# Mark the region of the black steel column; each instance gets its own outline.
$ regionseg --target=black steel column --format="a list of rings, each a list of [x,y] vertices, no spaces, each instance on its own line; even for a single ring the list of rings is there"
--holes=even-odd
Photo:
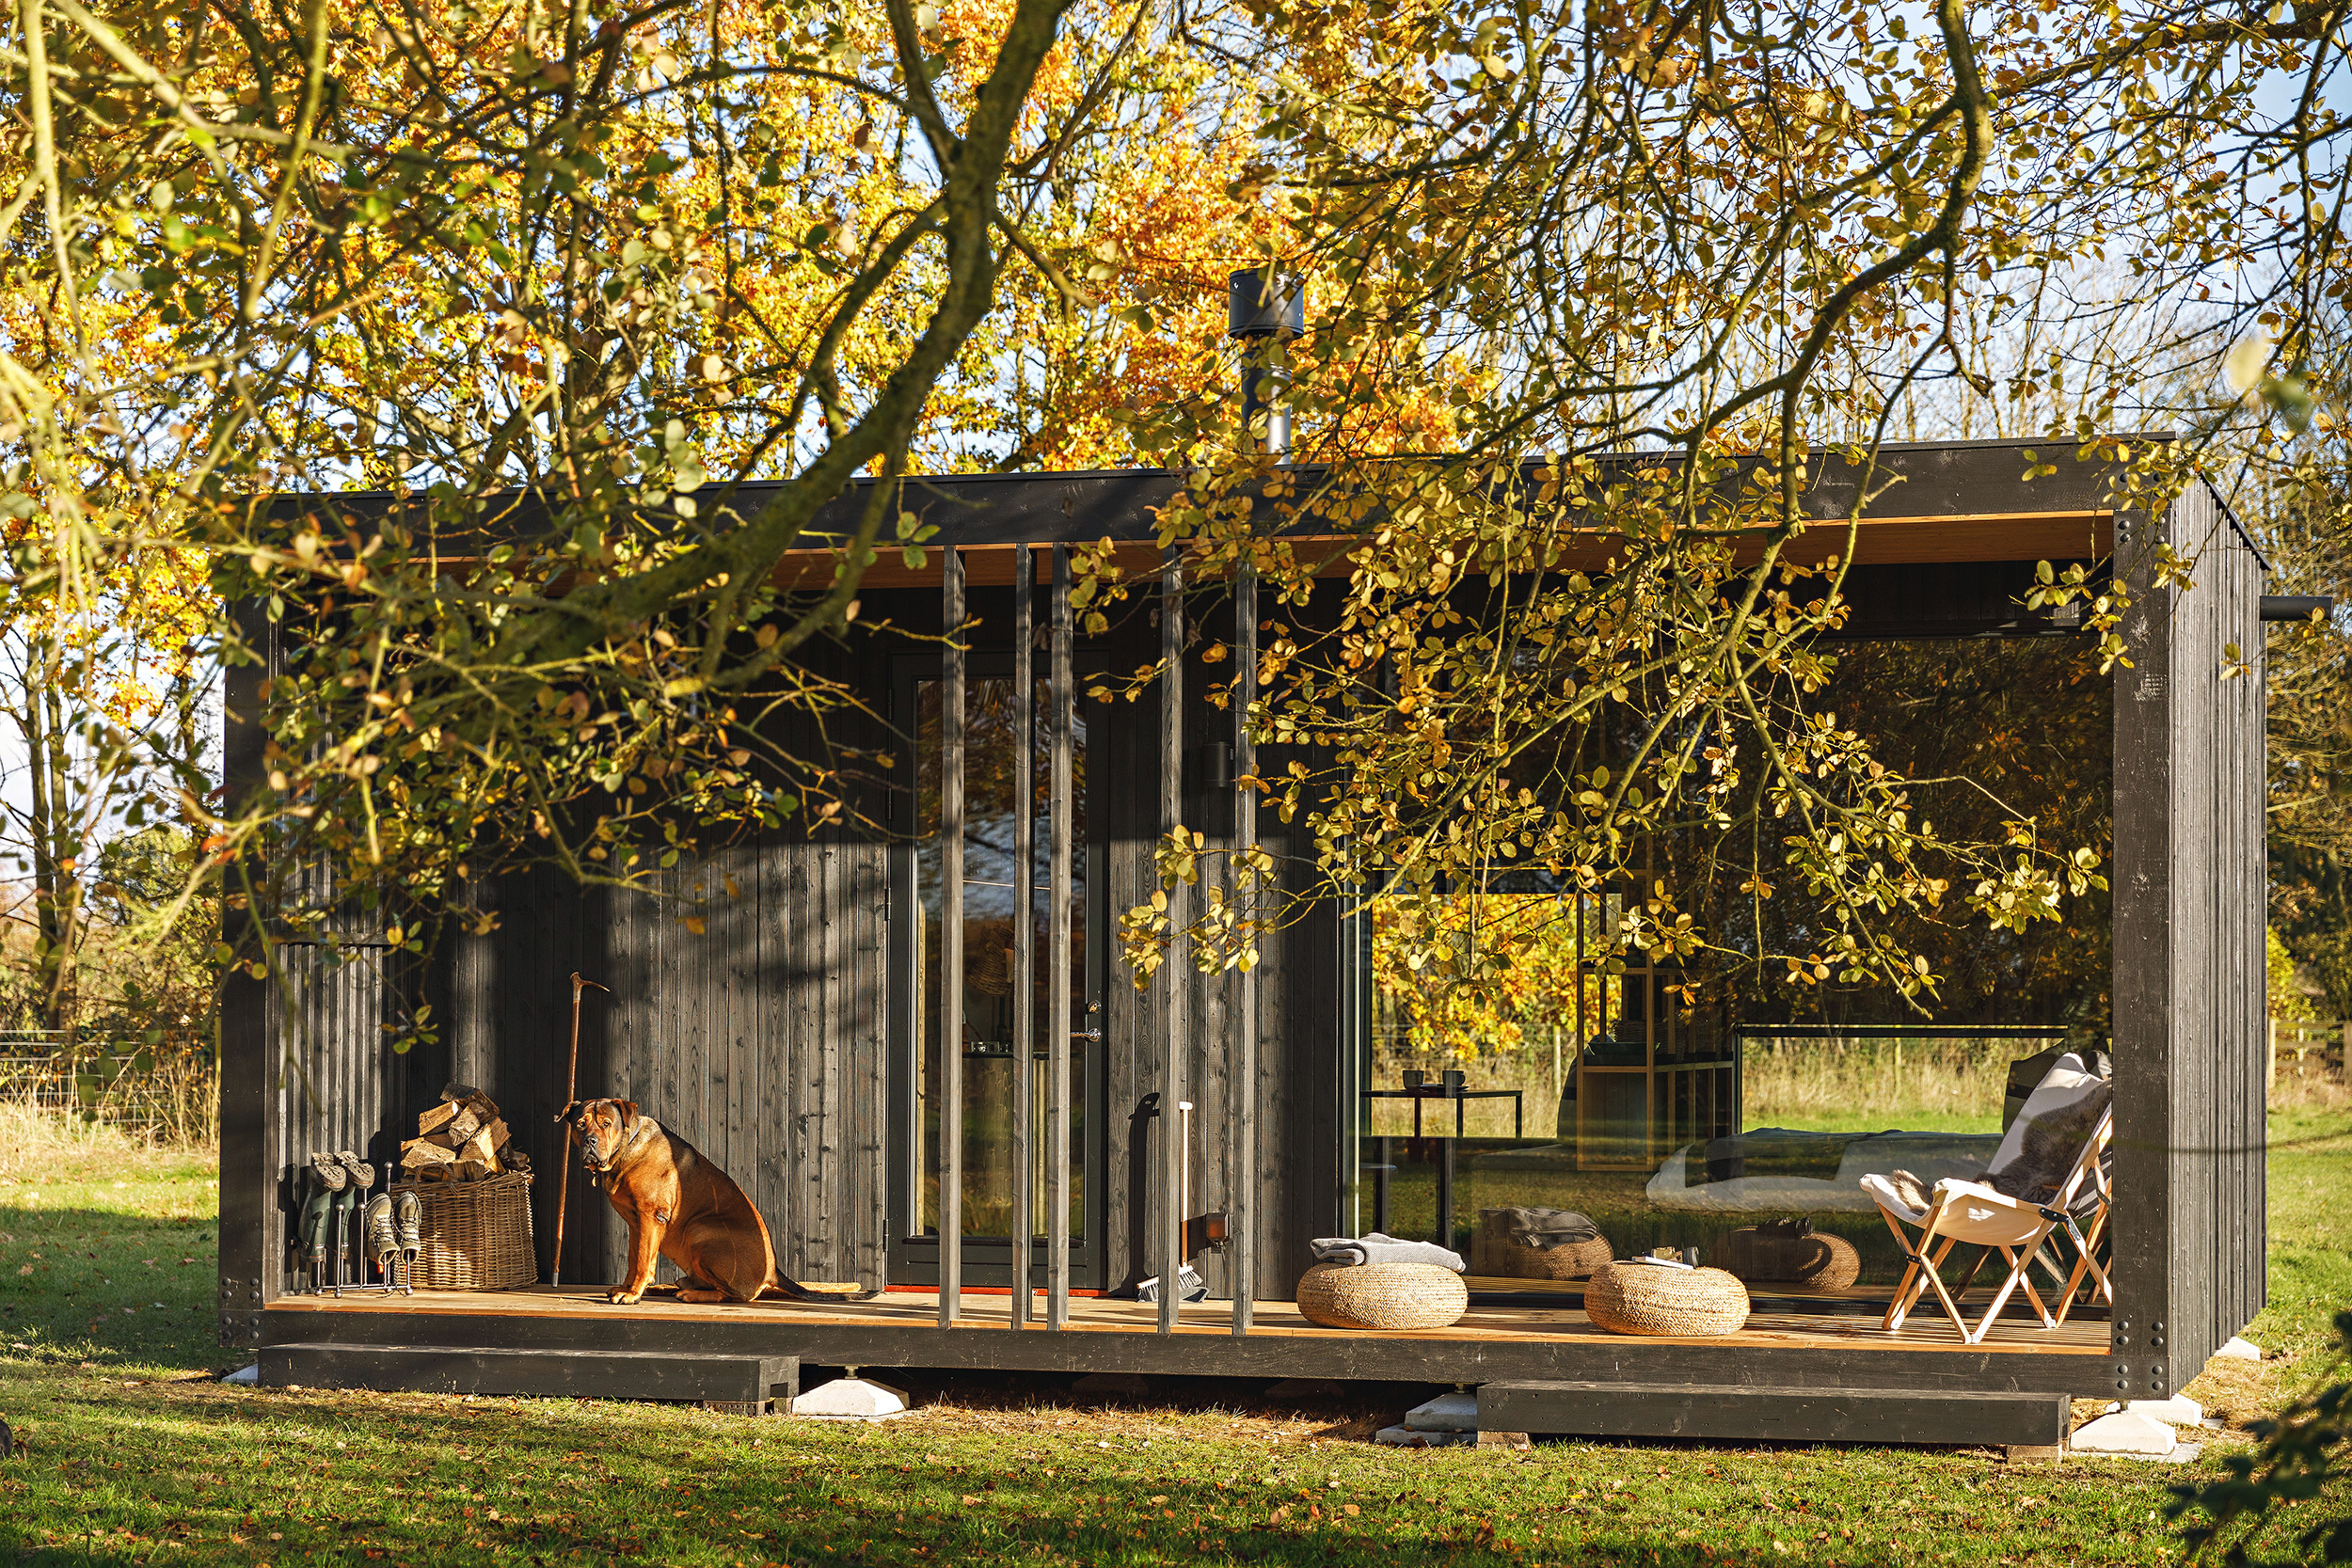
[[[1167,889],[1168,949],[1162,966],[1164,1008],[1162,1092],[1159,1111],[1164,1152],[1158,1332],[1171,1334],[1177,1323],[1185,1224],[1181,1193],[1185,1150],[1179,1104],[1186,1096],[1183,1056],[1187,1044],[1186,985],[1184,971],[1188,902],[1185,884],[1180,881]],[[1163,578],[1160,803],[1163,842],[1183,830],[1182,814],[1184,605],[1181,557],[1172,546],[1167,553]]]
[[[1069,1218],[1071,1149],[1071,1053],[1077,1044],[1073,1004],[1073,752],[1074,710],[1070,555],[1067,545],[1052,546],[1049,748],[1049,1017],[1047,1024],[1049,1065],[1047,1218],[1047,1327],[1057,1330],[1067,1328],[1071,1275]]]
[[[1013,1179],[1011,1188],[1011,1324],[1017,1330],[1029,1321],[1034,1157],[1033,1115],[1036,1087],[1034,1069],[1035,891],[1033,876],[1035,749],[1032,594],[1034,572],[1029,546],[1015,546],[1013,702],[1015,721],[1013,782],[1014,810],[1014,903],[1012,980],[1014,1048],[1013,1077]]]
[[[942,897],[938,1051],[941,1071],[938,1107],[940,1159],[938,1322],[942,1327],[951,1326],[960,1313],[961,1218],[961,1214],[963,1015],[964,772],[965,713],[964,573],[959,551],[947,548],[943,564],[943,674],[941,699],[941,855]]]
[[[1254,1292],[1254,1186],[1257,1172],[1258,1033],[1256,965],[1245,963],[1236,978],[1234,1061],[1229,1073],[1234,1148],[1230,1164],[1228,1232],[1232,1248],[1232,1334],[1245,1337],[1250,1328]],[[1237,894],[1257,845],[1255,764],[1250,711],[1255,699],[1258,652],[1257,578],[1253,563],[1246,556],[1240,564],[1235,586],[1234,778],[1235,785],[1234,849],[1237,862],[1234,883]],[[1260,939],[1251,920],[1267,892],[1253,885],[1238,911],[1251,944]]]

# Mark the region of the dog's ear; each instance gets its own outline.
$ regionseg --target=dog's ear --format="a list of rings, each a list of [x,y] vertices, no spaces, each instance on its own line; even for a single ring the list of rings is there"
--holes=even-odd
[[[586,1102],[579,1101],[574,1101],[569,1102],[555,1115],[553,1121],[559,1124],[572,1124],[578,1121]]]
[[[632,1130],[640,1116],[639,1108],[634,1101],[620,1101],[618,1104],[622,1124],[622,1131],[625,1135]]]

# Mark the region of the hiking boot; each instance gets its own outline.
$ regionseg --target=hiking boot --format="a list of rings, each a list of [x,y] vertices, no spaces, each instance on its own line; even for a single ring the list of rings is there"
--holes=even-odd
[[[393,1219],[393,1200],[387,1195],[379,1194],[368,1201],[363,1217],[366,1255],[374,1259],[382,1283],[391,1285],[400,1250]]]
[[[403,1192],[398,1197],[395,1212],[397,1238],[401,1248],[413,1254],[421,1248],[421,1208],[420,1198],[412,1192]]]

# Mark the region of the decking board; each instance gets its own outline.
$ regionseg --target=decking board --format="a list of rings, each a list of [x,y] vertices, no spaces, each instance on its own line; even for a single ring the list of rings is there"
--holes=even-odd
[[[1859,1344],[1881,1350],[1975,1353],[1984,1348],[2073,1356],[2104,1357],[2107,1347],[2106,1326],[2072,1322],[2049,1332],[2024,1319],[2003,1319],[1983,1347],[1967,1346],[1947,1323],[1917,1316],[1891,1336],[1867,1318],[1798,1312],[1757,1313],[1735,1335],[1625,1337],[1595,1327],[1581,1309],[1513,1306],[1475,1307],[1452,1327],[1427,1330],[1340,1331],[1309,1323],[1292,1304],[1261,1302],[1250,1338],[1422,1341],[1583,1340],[1607,1345],[1809,1348]],[[558,1318],[583,1322],[677,1323],[750,1322],[792,1324],[925,1328],[936,1323],[936,1293],[897,1291],[874,1301],[823,1306],[787,1301],[692,1306],[656,1296],[627,1307],[610,1304],[595,1290],[539,1287],[516,1292],[419,1291],[413,1298],[283,1297],[272,1305],[272,1313],[396,1312],[468,1318]],[[1079,1297],[1071,1302],[1071,1331],[1088,1334],[1154,1334],[1157,1328],[1155,1307],[1129,1301]],[[1010,1332],[1009,1296],[966,1296],[957,1333]],[[1213,1300],[1184,1306],[1176,1333],[1231,1338],[1231,1303]]]

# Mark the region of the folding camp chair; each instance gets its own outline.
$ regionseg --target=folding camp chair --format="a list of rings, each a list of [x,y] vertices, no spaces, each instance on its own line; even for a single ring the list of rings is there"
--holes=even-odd
[[[1980,1182],[1948,1179],[1937,1182],[1924,1212],[1910,1205],[1883,1175],[1861,1179],[1905,1257],[1906,1266],[1883,1323],[1890,1333],[1899,1328],[1914,1304],[1931,1288],[1965,1343],[1979,1344],[2011,1296],[2021,1287],[2047,1330],[2062,1323],[2088,1275],[2096,1292],[2112,1293],[2096,1251],[2107,1212],[2108,1194],[2102,1158],[2112,1126],[2112,1108],[2103,1113],[2049,1204],[2014,1199]],[[2015,1118],[1990,1168],[1999,1170],[2015,1159],[2031,1121],[2093,1092],[2102,1081],[2070,1054],[2054,1067]],[[1978,1326],[1971,1330],[1958,1304],[1986,1259],[1998,1253],[2008,1272]],[[1963,1243],[1983,1249],[1957,1290],[1948,1287],[1938,1271]],[[2031,1283],[2029,1269],[2038,1260],[2058,1288],[2058,1310],[2054,1314]],[[2070,1276],[2045,1247],[2060,1232],[2071,1242],[2077,1258]],[[2086,1235],[2077,1215],[2088,1215],[2092,1228]]]

